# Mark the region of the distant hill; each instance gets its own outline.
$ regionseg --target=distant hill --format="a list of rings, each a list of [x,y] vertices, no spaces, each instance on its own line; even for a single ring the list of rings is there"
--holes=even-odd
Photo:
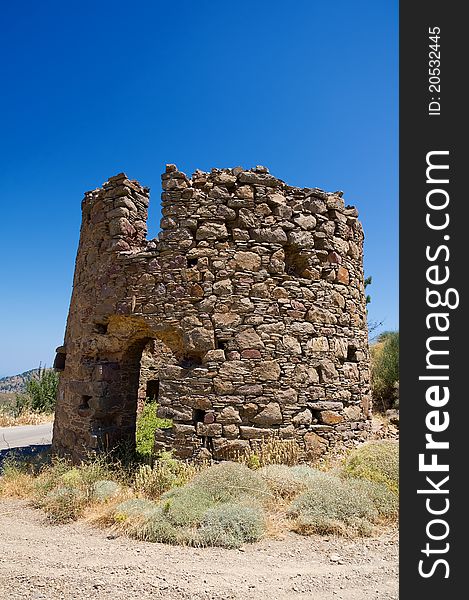
[[[0,378],[0,394],[9,393],[9,394],[18,393],[23,393],[25,389],[26,382],[32,377],[38,374],[39,370],[40,369],[36,368],[24,372],[20,374],[7,377]]]

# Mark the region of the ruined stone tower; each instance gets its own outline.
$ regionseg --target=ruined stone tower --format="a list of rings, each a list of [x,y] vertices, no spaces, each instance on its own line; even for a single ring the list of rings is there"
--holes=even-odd
[[[310,458],[317,457],[338,439],[346,442],[365,435],[370,423],[369,364],[362,256],[363,233],[354,207],[345,207],[341,194],[289,186],[260,167],[247,171],[240,168],[195,172],[191,179],[170,164],[163,175],[161,231],[157,240],[146,240],[146,225],[149,190],[121,174],[111,178],[99,189],[86,193],[82,204],[83,218],[64,346],[58,349],[55,366],[61,372],[53,441],[54,450],[80,458],[90,449],[110,448],[124,439],[134,443],[138,395],[150,395],[158,401],[160,416],[173,419],[173,428],[156,432],[156,448],[172,448],[182,458],[210,452],[215,458],[225,457],[274,432],[282,438],[295,438]]]

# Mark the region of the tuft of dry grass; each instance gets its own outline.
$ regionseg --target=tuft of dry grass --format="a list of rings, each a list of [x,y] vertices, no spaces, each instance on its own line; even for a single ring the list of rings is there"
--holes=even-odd
[[[205,465],[197,465],[175,459],[169,452],[162,452],[157,458],[152,466],[146,464],[139,467],[135,473],[134,482],[134,488],[137,495],[141,495],[153,499],[158,499],[165,492],[175,487],[180,487],[187,483],[198,473],[203,469]]]
[[[291,466],[297,464],[301,461],[303,455],[303,451],[297,441],[293,439],[282,439],[275,434],[260,441],[256,441],[252,442],[250,448],[236,454],[232,459],[246,465],[252,469],[256,469],[271,465],[287,465]]]
[[[23,410],[17,417],[7,412],[0,411],[0,427],[10,427],[24,425],[37,425],[54,421],[54,413],[40,413],[28,410]]]
[[[2,471],[0,479],[0,497],[10,498],[25,499],[29,498],[33,495],[35,488],[35,481],[31,471],[27,465],[20,463],[13,459],[8,458],[3,462]]]

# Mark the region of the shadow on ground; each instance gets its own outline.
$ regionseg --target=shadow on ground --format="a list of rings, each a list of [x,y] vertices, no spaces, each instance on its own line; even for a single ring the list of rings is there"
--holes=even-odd
[[[8,458],[20,460],[30,460],[31,462],[42,461],[48,454],[51,448],[51,444],[43,444],[39,445],[30,445],[25,447],[4,449],[0,450],[0,473],[4,462]]]

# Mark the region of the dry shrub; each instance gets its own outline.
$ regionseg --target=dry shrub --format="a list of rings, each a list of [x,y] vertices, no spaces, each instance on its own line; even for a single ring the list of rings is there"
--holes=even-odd
[[[192,485],[188,485],[181,488],[172,490],[163,495],[161,500],[162,504],[162,509],[165,516],[171,523],[177,526],[193,526],[199,523],[206,510],[214,506],[216,502],[208,491],[200,487]]]
[[[162,509],[158,506],[150,515],[139,517],[134,517],[126,523],[125,528],[127,535],[136,539],[151,542],[156,542],[172,544],[190,544],[190,530],[176,526],[167,518]]]
[[[393,492],[398,495],[399,487],[399,443],[388,440],[381,440],[366,443],[352,452],[346,460],[343,468],[343,472],[345,476],[372,481],[386,485]]]
[[[81,490],[64,486],[58,486],[36,500],[35,505],[45,511],[51,521],[55,523],[64,523],[78,518],[82,513],[87,501],[86,497]]]
[[[18,498],[22,499],[30,497],[34,491],[34,478],[31,470],[26,463],[18,461],[14,458],[8,458],[3,462],[0,480],[0,497]]]
[[[156,511],[158,505],[154,502],[150,500],[141,498],[131,498],[115,506],[112,511],[116,522],[124,522],[133,517],[145,517],[150,515],[155,509]]]
[[[141,494],[152,499],[158,499],[165,492],[173,488],[182,486],[188,482],[200,471],[201,467],[178,460],[172,457],[171,453],[167,452],[162,452],[152,466],[148,465],[143,465],[139,467],[135,475],[134,482],[134,488],[137,494]]]
[[[53,522],[66,522],[77,518],[83,515],[85,509],[95,502],[107,501],[110,494],[117,494],[119,490],[119,484],[113,481],[115,477],[115,471],[107,462],[105,457],[93,457],[77,466],[73,466],[70,462],[65,459],[54,458],[50,465],[43,467],[34,481],[33,505],[44,510]]]
[[[120,504],[113,509],[114,522],[119,529],[132,537],[143,540],[192,545],[196,546],[217,545],[225,547],[237,547],[246,541],[252,541],[259,538],[265,530],[264,515],[258,504],[271,496],[267,486],[260,475],[244,465],[226,462],[202,471],[187,484],[164,493],[158,503],[142,498],[133,499]]]
[[[358,491],[358,493],[367,495],[375,507],[381,519],[389,522],[393,521],[397,518],[399,510],[399,499],[397,495],[389,489],[389,487],[383,484],[361,479],[351,479],[347,479],[348,484]]]
[[[303,452],[296,440],[290,439],[282,439],[275,435],[258,442],[252,442],[251,447],[238,455],[236,458],[237,461],[247,465],[251,469],[261,468],[270,465],[296,465],[301,459]]]
[[[294,472],[292,467],[274,464],[259,469],[258,473],[266,483],[276,502],[280,500],[290,500],[306,489],[306,483]]]

